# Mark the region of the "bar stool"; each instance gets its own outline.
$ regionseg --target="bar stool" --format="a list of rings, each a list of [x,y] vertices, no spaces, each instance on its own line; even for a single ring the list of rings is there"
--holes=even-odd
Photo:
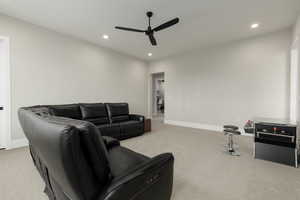
[[[233,136],[236,135],[241,135],[241,132],[240,132],[238,127],[233,125],[224,125],[223,128],[224,135],[227,135],[228,137],[228,144],[226,146],[226,152],[233,156],[240,156],[240,152],[238,150],[238,145],[235,145],[233,140]]]

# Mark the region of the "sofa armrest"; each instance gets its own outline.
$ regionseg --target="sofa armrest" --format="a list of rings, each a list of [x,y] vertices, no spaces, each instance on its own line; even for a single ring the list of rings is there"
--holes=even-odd
[[[135,114],[130,114],[129,117],[130,120],[132,120],[144,122],[145,118],[144,116]]]
[[[112,147],[119,146],[120,144],[119,140],[116,139],[108,136],[102,136],[105,144],[107,148],[107,149],[111,149]]]
[[[157,156],[146,162],[138,166],[134,169],[126,174],[115,178],[111,183],[104,195],[97,199],[100,200],[109,200],[120,199],[125,200],[138,199],[149,200],[153,199],[158,200],[165,200],[170,199],[172,193],[173,181],[173,172],[174,158],[171,153],[166,153]]]

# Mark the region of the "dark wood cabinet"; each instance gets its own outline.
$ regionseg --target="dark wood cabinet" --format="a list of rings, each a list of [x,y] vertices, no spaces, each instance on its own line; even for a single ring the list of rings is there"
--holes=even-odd
[[[265,120],[263,121],[255,123],[255,145],[254,154],[255,158],[272,161],[297,167],[298,163],[297,140],[297,132],[296,128],[297,128],[296,124],[293,124],[285,122],[270,122]]]
[[[144,126],[144,132],[151,132],[151,119],[145,119]]]

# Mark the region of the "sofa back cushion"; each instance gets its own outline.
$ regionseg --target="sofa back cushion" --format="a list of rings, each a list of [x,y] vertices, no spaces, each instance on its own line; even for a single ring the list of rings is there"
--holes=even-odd
[[[46,182],[55,184],[53,188],[59,188],[69,199],[95,199],[101,189],[109,182],[110,176],[110,169],[107,156],[107,151],[101,135],[96,127],[92,124],[88,122],[77,120],[53,116],[45,117],[39,116],[27,109],[19,109],[19,118],[25,134],[29,141],[31,147],[31,151],[34,151],[34,161],[38,161],[38,169],[42,169],[46,170],[46,176],[42,176]],[[55,189],[51,192],[57,193]],[[44,173],[40,171],[42,175]]]
[[[112,122],[113,123],[125,121],[128,121],[129,119],[129,108],[128,103],[106,103],[107,111]]]
[[[109,122],[109,120],[107,111],[105,105],[102,103],[82,103],[80,104],[80,108],[82,115],[82,119],[88,121],[97,125],[110,123]]]
[[[53,115],[63,117],[75,119],[82,119],[82,117],[79,105],[77,104],[67,104],[65,105],[59,105],[49,106],[50,109]]]

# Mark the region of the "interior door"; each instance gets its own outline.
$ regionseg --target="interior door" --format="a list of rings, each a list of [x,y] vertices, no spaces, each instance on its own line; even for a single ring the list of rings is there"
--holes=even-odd
[[[1,135],[0,140],[0,149],[5,148],[5,132],[4,128],[5,126],[4,121],[3,117],[4,119],[3,112],[3,108],[4,110],[3,106],[0,105],[0,137]]]
[[[4,124],[4,114],[3,110],[4,104],[4,74],[3,51],[3,42],[0,38],[0,148],[3,148],[4,146],[4,140],[3,142],[4,136]]]

